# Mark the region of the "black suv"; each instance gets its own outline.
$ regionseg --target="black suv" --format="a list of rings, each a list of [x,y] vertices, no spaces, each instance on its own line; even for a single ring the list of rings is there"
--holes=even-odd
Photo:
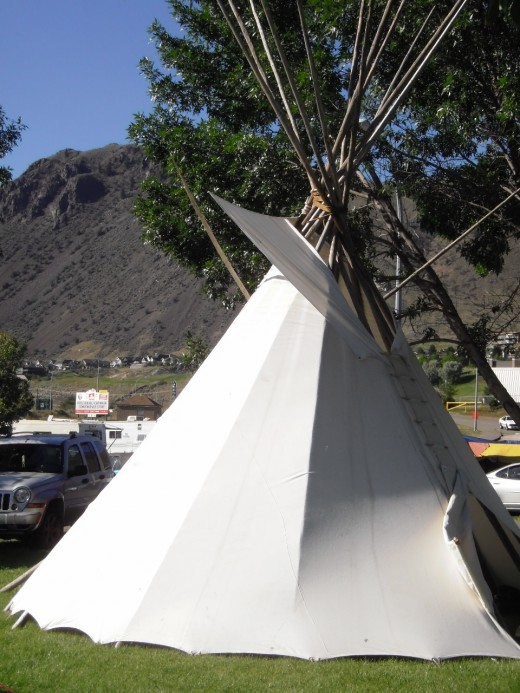
[[[108,454],[103,443],[96,437],[73,434],[68,435],[16,435],[0,439],[0,538],[27,538],[40,548],[51,548],[61,538],[64,528],[74,522],[114,476]]]

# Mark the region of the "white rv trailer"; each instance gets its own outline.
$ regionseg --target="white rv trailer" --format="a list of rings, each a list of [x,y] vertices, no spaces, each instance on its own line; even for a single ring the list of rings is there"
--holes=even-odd
[[[128,459],[137,449],[141,443],[151,431],[156,422],[149,420],[138,420],[138,417],[130,417],[123,421],[105,421],[70,419],[58,419],[50,416],[45,420],[36,420],[24,419],[17,422],[13,425],[13,434],[30,433],[41,434],[52,433],[67,434],[73,432],[94,435],[101,439],[105,444],[114,464],[115,469],[119,470]]]

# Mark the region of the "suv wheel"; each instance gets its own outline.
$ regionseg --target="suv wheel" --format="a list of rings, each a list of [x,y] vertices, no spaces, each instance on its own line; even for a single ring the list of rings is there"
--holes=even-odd
[[[50,549],[54,547],[63,536],[63,525],[60,513],[55,509],[51,507],[46,512],[42,522],[34,536],[34,542],[39,549]]]

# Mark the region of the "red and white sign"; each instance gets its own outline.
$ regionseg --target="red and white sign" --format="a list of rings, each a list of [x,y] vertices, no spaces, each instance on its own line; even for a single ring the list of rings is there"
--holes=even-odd
[[[109,412],[109,391],[103,390],[98,392],[94,388],[85,392],[80,392],[76,393],[76,402],[75,413],[83,415],[93,415],[98,414],[107,415]]]

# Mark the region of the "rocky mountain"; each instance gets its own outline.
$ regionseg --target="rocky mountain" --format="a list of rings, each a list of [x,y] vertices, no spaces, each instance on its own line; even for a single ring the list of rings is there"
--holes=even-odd
[[[502,272],[498,275],[490,274],[485,277],[480,276],[461,256],[459,244],[444,252],[450,241],[437,237],[433,237],[422,231],[416,208],[411,200],[405,199],[402,203],[403,222],[408,229],[427,260],[434,258],[433,268],[442,282],[463,321],[468,325],[474,325],[482,315],[493,316],[493,322],[488,325],[496,333],[520,331],[520,267],[518,260],[520,249],[520,241],[510,238],[510,248],[506,255]],[[441,311],[426,313],[414,319],[412,325],[408,319],[402,323],[403,330],[409,342],[414,343],[419,340],[426,330],[433,329],[442,339],[453,339],[453,335]],[[403,310],[412,305],[421,295],[411,282],[401,292]],[[379,217],[375,216],[373,220],[375,227],[375,234],[384,237],[386,228]],[[395,266],[386,258],[383,265],[384,271],[390,275],[395,272]],[[383,294],[393,289],[396,285],[393,280],[380,288]],[[475,210],[475,223],[486,210]],[[395,306],[395,295],[387,301],[393,310]],[[510,296],[515,297],[511,305],[506,309],[506,305]],[[472,232],[478,234],[478,229]]]
[[[0,193],[0,297],[0,328],[10,332],[28,345],[29,354],[43,358],[105,358],[154,352],[172,353],[182,348],[187,330],[215,345],[236,315],[206,298],[200,291],[200,282],[165,256],[141,242],[141,229],[131,210],[140,184],[150,173],[150,166],[139,147],[131,145],[109,145],[103,148],[84,152],[65,150],[31,165],[24,174],[4,187]],[[518,245],[510,251],[504,272],[498,277],[481,278],[453,251],[434,264],[464,319],[470,324],[519,286]],[[449,334],[442,318],[428,316],[418,324],[419,334],[425,326],[434,327],[443,337]],[[423,236],[421,241],[426,257],[434,255],[442,246]],[[520,330],[518,315],[513,312],[508,315],[512,322],[502,321],[505,331]],[[413,208],[405,207],[408,222],[420,237]],[[407,288],[403,293],[404,306],[413,301],[415,290]],[[410,340],[416,338],[414,332],[405,324],[405,332]]]
[[[139,147],[131,145],[109,145],[104,148],[83,152],[68,149],[34,163],[26,172],[3,188],[0,194],[0,296],[0,329],[6,330],[28,345],[29,354],[40,357],[89,358],[156,352],[170,353],[182,348],[187,330],[215,344],[236,315],[202,295],[199,281],[162,254],[143,244],[139,225],[131,210],[141,182],[150,174],[150,167]]]

